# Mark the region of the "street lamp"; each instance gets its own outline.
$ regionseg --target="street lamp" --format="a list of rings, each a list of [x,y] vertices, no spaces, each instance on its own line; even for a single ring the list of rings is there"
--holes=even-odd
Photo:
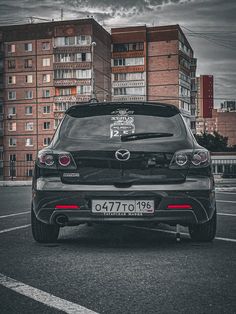
[[[96,99],[95,88],[95,80],[94,65],[94,49],[96,45],[96,42],[92,42],[91,45],[91,59],[92,63],[91,76],[91,99]]]

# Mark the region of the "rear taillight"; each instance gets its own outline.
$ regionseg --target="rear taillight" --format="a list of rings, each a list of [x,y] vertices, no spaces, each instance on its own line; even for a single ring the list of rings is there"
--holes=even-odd
[[[40,151],[38,155],[37,164],[38,166],[42,168],[55,169],[68,169],[68,170],[77,168],[74,160],[70,153],[66,152],[59,153],[61,152],[56,153],[47,151]]]
[[[208,151],[204,149],[197,149],[195,150],[185,150],[177,151],[174,155],[170,164],[170,168],[173,169],[193,168],[202,167],[206,167],[210,165],[210,156],[209,151]]]
[[[59,164],[63,167],[66,167],[67,166],[71,163],[71,159],[70,155],[59,155],[58,162],[59,160]]]

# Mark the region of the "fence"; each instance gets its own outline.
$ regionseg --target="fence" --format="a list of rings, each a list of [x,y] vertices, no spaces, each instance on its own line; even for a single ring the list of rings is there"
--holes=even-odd
[[[34,161],[16,160],[12,160],[8,161],[4,161],[3,167],[4,165],[3,176],[4,180],[30,180],[33,174],[34,165]]]

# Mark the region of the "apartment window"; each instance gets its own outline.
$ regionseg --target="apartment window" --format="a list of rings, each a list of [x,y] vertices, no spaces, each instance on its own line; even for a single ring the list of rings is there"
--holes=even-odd
[[[28,115],[32,115],[32,106],[26,106],[25,109],[25,114]]]
[[[24,46],[25,51],[29,51],[28,52],[32,51],[32,43],[25,43]]]
[[[26,138],[25,141],[25,146],[33,146],[33,139],[31,138]]]
[[[15,59],[10,59],[12,60],[8,60],[8,69],[15,69],[16,66]]]
[[[16,108],[14,107],[9,107],[8,110],[8,115],[15,115],[16,113]]]
[[[16,154],[10,154],[9,156],[9,160],[12,161],[16,161]]]
[[[42,45],[42,50],[50,50],[50,42],[43,42]]]
[[[43,113],[45,114],[49,114],[50,112],[50,106],[48,105],[49,106],[44,106],[43,109]]]
[[[125,64],[125,59],[114,59],[113,62],[114,62],[114,66],[124,66]]]
[[[55,106],[55,110],[58,111],[64,112],[65,111],[69,108],[70,105],[73,105],[70,103],[63,102],[61,103],[56,103]]]
[[[42,61],[43,66],[50,66],[50,58],[43,58]]]
[[[59,125],[61,121],[61,119],[55,119],[54,122],[54,128],[57,128]]]
[[[16,122],[9,122],[8,125],[8,130],[11,131],[16,131]]]
[[[29,90],[31,91],[25,91],[25,99],[32,99],[33,97],[33,91]]]
[[[137,42],[139,43],[121,44],[114,44],[113,47],[113,51],[116,52],[122,52],[131,51],[144,50],[144,44],[141,42]]]
[[[25,130],[28,131],[32,131],[33,129],[33,122],[26,122],[25,125]]]
[[[46,121],[48,122],[44,122],[43,125],[43,129],[45,130],[50,129],[50,122]]]
[[[91,86],[89,85],[80,85],[82,86],[78,86],[77,89],[77,93],[80,94],[90,94],[91,92]]]
[[[8,91],[8,100],[15,100],[16,98],[16,91]]]
[[[9,76],[8,79],[8,84],[16,84],[16,76]]]
[[[50,74],[43,74],[43,82],[46,83],[50,82]]]
[[[15,53],[16,48],[15,44],[8,44],[7,48],[8,46],[8,53]]]
[[[44,138],[43,144],[44,146],[48,146],[49,145],[51,140],[50,137],[46,137],[48,138]]]
[[[25,82],[28,83],[32,83],[33,81],[33,75],[26,75],[25,78]]]
[[[33,161],[33,157],[32,154],[28,153],[26,155],[26,161]]]
[[[27,177],[32,177],[33,175],[33,170],[31,169],[27,169],[26,174]]]
[[[50,97],[50,90],[46,89],[48,90],[43,90],[43,98],[47,98]]]
[[[71,88],[63,88],[59,89],[59,95],[62,96],[71,95],[72,93],[72,92]]]
[[[32,68],[32,59],[25,59],[24,62],[24,67],[27,68]]]
[[[15,147],[16,145],[16,141],[17,143],[16,138],[9,138],[9,147]]]

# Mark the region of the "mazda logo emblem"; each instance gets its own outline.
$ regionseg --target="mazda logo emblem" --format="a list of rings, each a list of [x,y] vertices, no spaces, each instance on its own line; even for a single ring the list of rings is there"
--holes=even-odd
[[[130,156],[130,152],[126,149],[120,149],[116,151],[115,154],[116,159],[120,161],[125,161],[129,160]]]

